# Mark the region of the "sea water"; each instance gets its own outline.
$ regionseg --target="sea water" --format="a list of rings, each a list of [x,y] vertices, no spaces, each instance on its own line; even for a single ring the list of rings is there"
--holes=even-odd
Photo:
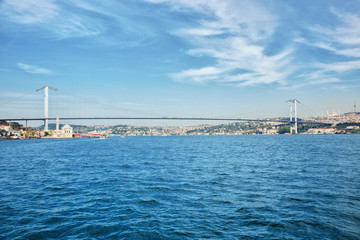
[[[104,140],[92,139],[26,140],[0,142],[0,239],[235,239],[360,239],[360,135],[334,135],[258,136],[191,136],[109,138]]]

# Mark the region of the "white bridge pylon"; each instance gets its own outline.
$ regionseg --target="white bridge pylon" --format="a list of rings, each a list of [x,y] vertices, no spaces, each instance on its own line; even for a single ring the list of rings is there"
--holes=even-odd
[[[57,91],[57,89],[48,85],[45,85],[45,86],[36,90],[36,92],[40,91],[40,90],[44,89],[44,130],[45,132],[48,131],[48,89],[50,88],[52,90]]]
[[[291,99],[286,102],[289,102],[290,106],[290,133],[292,134],[294,130],[295,134],[298,134],[298,130],[297,111],[297,103],[301,103],[296,99]],[[293,119],[293,112],[294,114],[294,122]],[[292,123],[294,123],[294,126],[292,126]],[[293,109],[293,105],[294,103],[294,107]]]

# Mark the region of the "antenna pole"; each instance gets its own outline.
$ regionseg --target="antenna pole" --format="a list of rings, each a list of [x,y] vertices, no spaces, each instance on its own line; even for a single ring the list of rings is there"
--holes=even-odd
[[[354,101],[354,113],[356,113],[356,101]]]

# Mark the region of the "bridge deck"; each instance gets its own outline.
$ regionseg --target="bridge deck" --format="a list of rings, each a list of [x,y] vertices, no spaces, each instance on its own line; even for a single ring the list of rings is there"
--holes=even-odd
[[[64,117],[60,120],[173,120],[196,121],[226,121],[237,122],[241,121],[256,122],[270,122],[295,123],[292,121],[281,119],[255,119],[233,118],[212,118],[192,117]],[[49,118],[4,118],[0,119],[0,121],[39,121],[52,120],[56,120],[56,118],[53,117]],[[298,121],[298,123],[317,124],[327,124],[329,123],[316,122],[302,121]]]

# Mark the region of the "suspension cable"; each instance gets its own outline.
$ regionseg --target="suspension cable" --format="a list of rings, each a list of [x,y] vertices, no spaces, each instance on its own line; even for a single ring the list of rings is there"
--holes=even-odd
[[[109,107],[120,110],[135,113],[148,115],[157,116],[161,117],[159,116],[161,115],[157,115],[146,112],[135,110],[118,106],[116,105],[106,103],[98,101],[96,101],[93,99],[88,98],[83,96],[71,94],[67,92],[66,91],[65,95],[70,96],[74,98],[84,100],[88,102],[103,106],[108,107]]]
[[[0,106],[4,106],[8,104],[10,104],[14,102],[19,101],[19,100],[28,96],[34,93],[34,91],[30,91],[32,92],[28,92],[24,94],[14,98],[5,102],[1,103],[0,102]]]
[[[313,115],[315,116],[318,114],[311,109],[302,103],[298,104],[303,108],[303,110],[307,111],[307,112],[311,114],[309,115]]]

